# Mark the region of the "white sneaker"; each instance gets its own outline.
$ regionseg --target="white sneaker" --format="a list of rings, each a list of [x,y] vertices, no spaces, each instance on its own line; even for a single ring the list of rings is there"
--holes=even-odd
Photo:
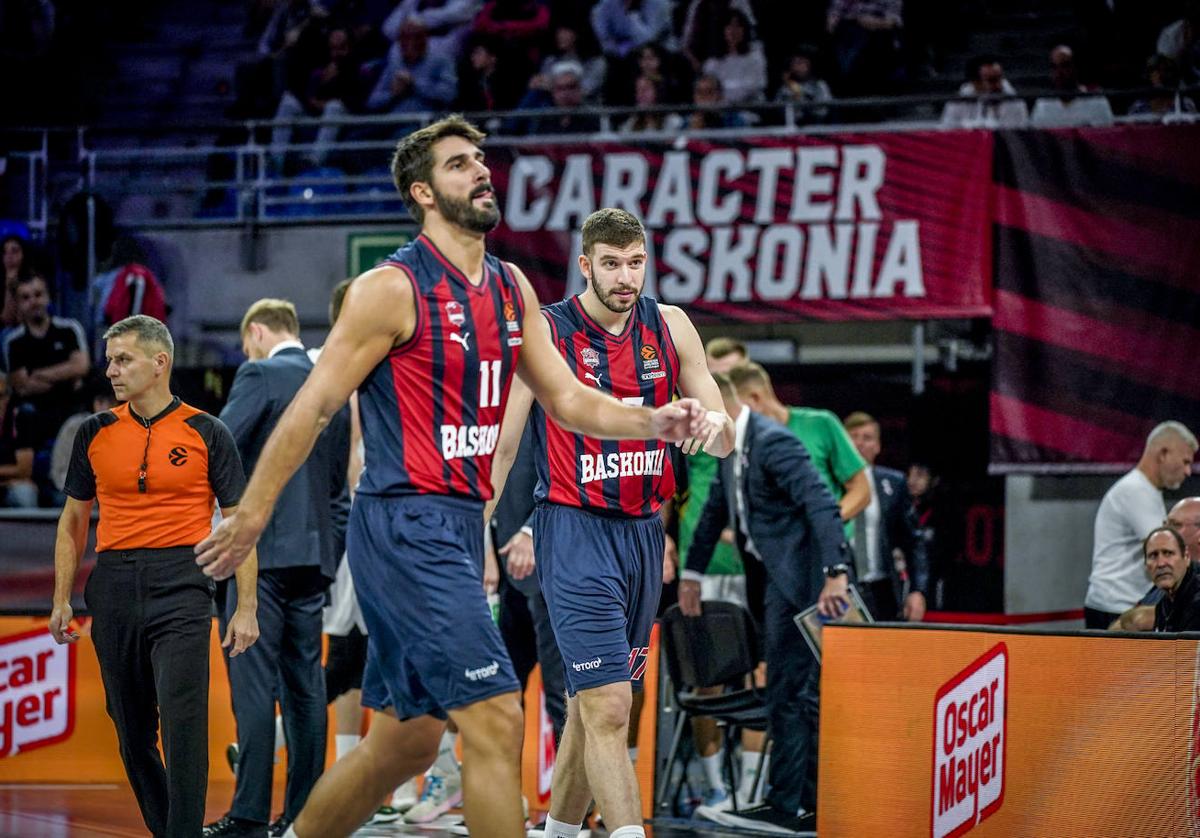
[[[401,813],[405,813],[414,807],[418,801],[416,779],[412,778],[395,789],[391,799],[390,806]]]
[[[461,772],[445,773],[435,766],[425,774],[424,785],[419,801],[405,813],[404,819],[407,824],[422,824],[432,822],[451,809],[462,805],[462,787]]]

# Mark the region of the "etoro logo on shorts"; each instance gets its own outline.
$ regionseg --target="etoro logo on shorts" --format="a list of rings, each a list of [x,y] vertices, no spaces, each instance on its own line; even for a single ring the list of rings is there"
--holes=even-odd
[[[1007,727],[1006,723],[1008,658],[1006,644],[999,643],[944,684],[935,696],[932,774],[931,838],[955,838],[969,831],[1000,808],[1004,795]]]
[[[498,674],[499,664],[496,660],[487,665],[473,669],[467,669],[463,672],[467,678],[472,681],[484,680],[492,677]]]
[[[591,660],[580,662],[572,662],[573,669],[577,672],[596,670],[600,667],[602,658],[598,657]]]

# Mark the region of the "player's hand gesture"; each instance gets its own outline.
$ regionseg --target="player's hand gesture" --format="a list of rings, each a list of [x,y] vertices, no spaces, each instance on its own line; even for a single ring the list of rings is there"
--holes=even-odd
[[[691,437],[706,435],[709,428],[706,419],[706,412],[696,399],[683,398],[657,408],[651,414],[652,431],[656,437],[668,442],[680,442]]]
[[[267,519],[257,520],[244,510],[235,510],[226,515],[212,533],[195,547],[196,561],[206,575],[218,580],[228,579],[247,557],[256,544],[267,523]]]

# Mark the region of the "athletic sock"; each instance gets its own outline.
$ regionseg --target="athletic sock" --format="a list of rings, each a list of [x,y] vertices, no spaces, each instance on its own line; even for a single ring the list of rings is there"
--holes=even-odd
[[[769,766],[769,755],[764,758],[761,752],[744,750],[742,754],[742,772],[738,792],[739,800],[745,803],[752,803],[752,795],[756,798],[761,798],[765,791],[765,779]],[[758,775],[758,764],[761,757],[763,761],[763,779],[757,783],[757,794],[753,793]]]
[[[433,765],[446,773],[458,773],[460,769],[455,750],[457,734],[446,729],[440,741],[438,755]]]
[[[289,826],[283,835],[283,838],[299,838],[295,830],[294,824]]]
[[[630,825],[621,827],[609,833],[609,838],[646,838],[645,830],[643,826]]]
[[[341,759],[360,742],[362,736],[355,734],[335,734],[335,748],[337,761]]]
[[[556,820],[548,815],[543,828],[545,838],[576,838],[582,830],[582,823],[578,824],[568,824]]]
[[[724,754],[722,749],[711,755],[702,757],[701,760],[707,780],[711,789],[715,790],[724,788],[724,781],[722,775],[722,766]]]

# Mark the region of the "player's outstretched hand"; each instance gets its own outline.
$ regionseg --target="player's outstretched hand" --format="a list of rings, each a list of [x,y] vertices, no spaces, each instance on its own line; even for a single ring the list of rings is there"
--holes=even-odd
[[[651,416],[652,429],[656,438],[669,442],[679,442],[699,434],[693,432],[693,427],[703,427],[704,409],[697,400],[690,398],[683,398],[662,406],[654,410]]]
[[[250,519],[247,513],[239,510],[223,518],[210,535],[195,547],[196,561],[206,575],[218,580],[228,579],[247,557],[256,544],[266,524],[265,519],[261,524]]]

